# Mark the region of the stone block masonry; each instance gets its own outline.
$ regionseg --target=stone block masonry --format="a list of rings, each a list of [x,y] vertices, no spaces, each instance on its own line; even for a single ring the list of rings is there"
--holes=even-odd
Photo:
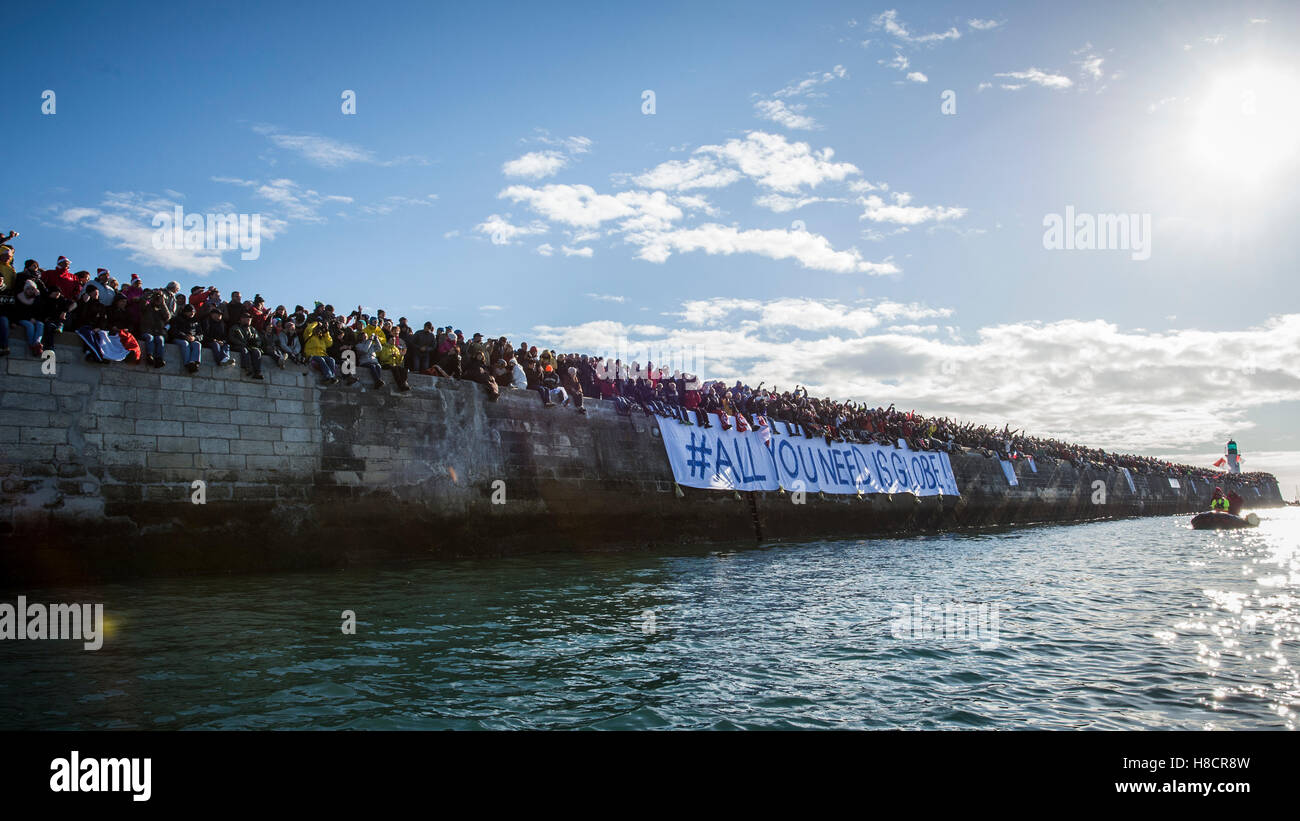
[[[76,344],[59,344],[56,375],[46,375],[19,345],[0,365],[0,578],[14,585],[138,577],[332,567],[411,556],[481,556],[523,551],[643,548],[694,542],[751,542],[925,532],[1007,525],[1191,512],[1206,509],[1211,489],[1200,482],[1173,490],[1164,476],[1134,475],[1134,491],[1119,472],[1078,470],[1067,464],[1017,465],[1019,486],[1010,488],[997,460],[970,453],[952,458],[962,498],[809,496],[801,506],[782,493],[737,494],[684,488],[679,496],[654,418],[619,416],[608,402],[589,401],[585,418],[569,408],[544,409],[536,393],[505,390],[494,404],[477,384],[412,375],[409,394],[357,385],[320,387],[314,374],[270,366],[262,383],[241,378],[238,368],[214,369],[207,359],[194,377],[183,372],[175,356],[164,369],[85,363]],[[1244,494],[1252,508],[1282,504],[1277,485]],[[492,503],[497,480],[504,482],[504,504]],[[1094,503],[1096,482],[1105,488],[1105,504]],[[195,481],[203,483],[203,504],[195,504]]]

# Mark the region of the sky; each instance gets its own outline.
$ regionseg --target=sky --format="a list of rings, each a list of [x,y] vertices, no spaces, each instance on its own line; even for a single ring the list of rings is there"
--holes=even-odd
[[[319,300],[556,348],[666,364],[703,375],[906,408],[1208,466],[1235,436],[1249,468],[1274,471],[1288,497],[1300,480],[1300,309],[1293,227],[1300,200],[1300,7],[1293,3],[569,3],[53,4],[21,5],[6,11],[4,177],[0,230],[18,229],[17,260],[70,257],[74,268],[140,274],[147,284],[213,285],[291,307]],[[180,207],[182,215],[256,215],[259,243],[254,248],[189,247],[158,227]]]

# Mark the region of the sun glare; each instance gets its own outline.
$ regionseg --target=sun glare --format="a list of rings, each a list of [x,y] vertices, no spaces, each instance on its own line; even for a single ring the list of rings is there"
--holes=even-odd
[[[1267,179],[1294,160],[1300,136],[1300,85],[1294,71],[1267,67],[1253,67],[1219,75],[1209,87],[1201,102],[1191,134],[1191,154],[1207,172],[1242,182],[1256,183]]]

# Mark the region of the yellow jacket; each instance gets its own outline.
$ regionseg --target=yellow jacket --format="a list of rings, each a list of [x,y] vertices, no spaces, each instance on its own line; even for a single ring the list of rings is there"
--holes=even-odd
[[[385,341],[377,357],[382,365],[389,366],[401,365],[404,360],[404,351],[391,341]]]
[[[312,322],[305,327],[304,336],[303,354],[308,357],[328,355],[328,347],[333,341],[330,335],[318,336],[313,332],[320,323]]]

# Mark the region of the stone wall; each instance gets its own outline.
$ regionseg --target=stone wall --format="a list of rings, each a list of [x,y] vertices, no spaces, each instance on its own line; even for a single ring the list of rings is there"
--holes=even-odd
[[[962,498],[811,496],[800,506],[783,493],[732,493],[676,488],[654,418],[618,416],[609,403],[591,401],[585,418],[569,408],[544,409],[536,393],[507,391],[493,404],[479,385],[412,375],[409,394],[366,385],[321,387],[300,368],[266,369],[266,382],[248,380],[237,367],[216,369],[206,361],[194,377],[182,372],[173,350],[167,368],[85,363],[76,345],[60,344],[53,376],[17,345],[0,367],[0,577],[13,581],[67,583],[82,579],[336,566],[406,555],[488,555],[514,551],[650,547],[672,543],[807,539],[1192,512],[1208,507],[1209,487],[1171,489],[1166,477],[1134,475],[1135,493],[1119,472],[1079,471],[1068,465],[1040,464],[1037,474],[1018,464],[1019,487],[1009,487],[997,460],[969,453],[952,459]],[[1282,503],[1275,484],[1259,496],[1246,488],[1247,505],[1261,507]],[[1092,502],[1095,480],[1106,483],[1106,504]],[[204,504],[194,504],[196,480],[204,483]]]

